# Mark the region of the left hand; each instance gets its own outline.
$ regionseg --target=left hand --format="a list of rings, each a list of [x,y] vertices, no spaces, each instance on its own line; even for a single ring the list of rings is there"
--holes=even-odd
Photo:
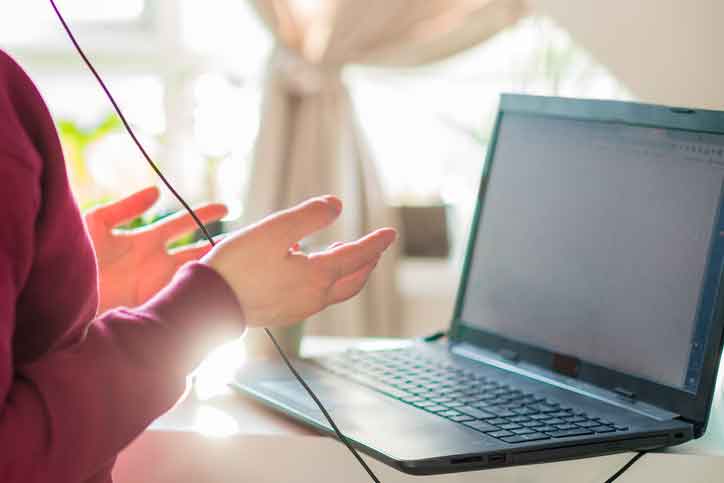
[[[98,263],[100,300],[99,313],[115,307],[123,306],[132,307],[142,304],[168,283],[178,268],[188,261],[199,259],[211,249],[210,243],[205,242],[170,251],[166,247],[169,242],[195,230],[197,226],[187,212],[178,212],[154,223],[137,229],[125,231],[113,230],[118,226],[128,222],[144,213],[158,200],[159,192],[155,186],[137,192],[123,199],[93,209],[85,215],[85,221],[94,246]],[[223,204],[207,204],[194,210],[203,224],[215,221],[226,215],[227,209]]]
[[[330,225],[342,212],[342,203],[338,198],[329,195],[310,199],[286,210],[275,213],[252,225],[230,234],[201,260],[221,275],[235,294],[243,310],[247,327],[267,327],[289,325],[304,319],[331,305],[350,299],[362,290],[382,254],[396,239],[396,231],[391,228],[381,228],[353,242],[332,244],[327,250],[309,254],[299,251],[298,241]]]

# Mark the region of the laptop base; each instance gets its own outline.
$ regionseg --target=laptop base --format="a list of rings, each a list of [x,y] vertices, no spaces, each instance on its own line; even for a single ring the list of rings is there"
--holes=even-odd
[[[366,386],[329,372],[311,360],[296,360],[295,365],[317,395],[321,398],[344,434],[356,448],[402,472],[415,475],[441,474],[572,459],[631,451],[649,450],[681,443],[694,438],[691,424],[676,420],[658,421],[514,374],[506,374],[506,381],[514,380],[521,387],[556,399],[569,405],[585,408],[591,414],[618,414],[618,420],[629,428],[625,431],[509,444],[484,433],[416,407]],[[238,373],[233,384],[234,388],[323,433],[334,434],[312,401],[280,362],[260,362],[247,365]],[[452,356],[467,370],[472,366],[487,376],[496,376],[498,369]],[[450,355],[445,345],[434,344],[424,350]],[[370,350],[370,354],[386,352]]]

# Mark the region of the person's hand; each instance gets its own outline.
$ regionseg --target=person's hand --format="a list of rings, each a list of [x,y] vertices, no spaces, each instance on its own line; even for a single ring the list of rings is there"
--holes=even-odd
[[[298,241],[328,225],[338,217],[342,207],[338,198],[331,196],[310,199],[294,207],[274,214],[249,227],[229,236],[203,257],[202,261],[214,268],[228,283],[237,296],[246,317],[247,324],[252,327],[285,325],[300,321],[330,305],[349,299],[361,290],[382,253],[396,239],[396,231],[390,228],[379,229],[356,241],[347,243],[337,243],[318,253],[306,254],[299,250]]]
[[[178,268],[187,261],[199,259],[211,249],[208,242],[168,251],[166,247],[169,242],[193,231],[197,228],[191,216],[183,211],[141,228],[130,230],[113,230],[118,226],[128,222],[147,211],[159,198],[158,188],[152,187],[137,192],[124,199],[95,208],[85,215],[85,221],[94,246],[98,263],[100,297],[99,312],[118,306],[132,307],[142,304],[168,283]],[[205,223],[220,219],[228,212],[222,204],[208,204],[195,210],[198,217]]]

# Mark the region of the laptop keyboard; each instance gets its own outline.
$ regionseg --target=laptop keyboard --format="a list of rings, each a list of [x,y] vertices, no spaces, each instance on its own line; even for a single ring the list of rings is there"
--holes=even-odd
[[[501,383],[470,370],[456,365],[448,359],[412,347],[403,349],[376,351],[348,351],[340,354],[309,359],[327,371],[362,384],[410,405],[468,427],[510,444],[624,431],[629,428],[612,421],[590,416],[584,412],[538,395],[523,391],[507,383]]]

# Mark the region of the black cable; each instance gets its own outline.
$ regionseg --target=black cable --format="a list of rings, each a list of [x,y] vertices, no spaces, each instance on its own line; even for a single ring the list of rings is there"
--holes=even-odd
[[[175,189],[166,178],[145,150],[104,82],[80,46],[71,30],[56,5],[54,0],[49,0],[51,5],[69,38],[84,62],[96,79],[114,108],[126,130],[149,165],[169,190],[191,216],[210,244],[215,245],[213,238],[190,206]],[[339,440],[345,445],[375,483],[381,482],[340,430],[323,404],[295,368],[278,343],[276,339],[268,328],[263,328],[288,368],[309,395],[313,400],[331,426]],[[644,455],[646,451],[640,451],[604,483],[612,483],[617,479]],[[435,341],[445,336],[446,332],[440,331],[423,338],[425,342]]]
[[[633,465],[637,461],[646,454],[646,451],[640,451],[635,455],[624,465],[614,474],[608,479],[607,479],[605,483],[613,483],[617,479]]]
[[[106,85],[80,46],[71,30],[56,5],[54,0],[49,0],[51,5],[73,45],[106,94],[127,131],[147,162],[165,185],[191,216],[211,245],[215,245],[213,238],[193,210],[173,187],[147,153],[138,139]],[[320,400],[296,370],[269,329],[265,328],[266,333],[289,369],[306,391],[310,395],[333,429],[337,437],[349,450],[375,483],[380,483],[380,481],[339,429]]]
[[[330,424],[342,443],[347,447],[375,483],[381,483],[366,463],[352,446],[348,440],[341,432],[321,402],[316,395],[307,384],[294,367],[289,360],[268,328],[264,328],[265,331],[269,337],[287,366],[314,401],[327,420]]]
[[[191,208],[173,187],[165,177],[158,167],[152,160],[137,138],[121,110],[100,76],[81,48],[63,17],[55,4],[54,0],[49,0],[63,27],[77,51],[98,82],[113,106],[127,131],[142,154],[148,163],[165,185],[172,193],[175,197],[190,214],[212,246],[216,244],[206,228]]]
[[[434,342],[442,338],[447,336],[447,331],[443,330],[442,330],[435,332],[426,336],[421,337],[420,340],[427,343]]]

